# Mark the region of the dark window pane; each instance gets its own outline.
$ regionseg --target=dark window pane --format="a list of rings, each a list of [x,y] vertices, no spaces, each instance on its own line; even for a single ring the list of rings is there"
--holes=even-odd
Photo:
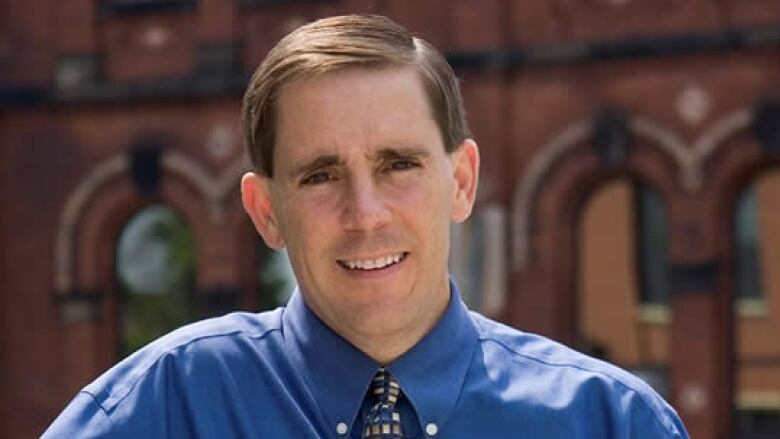
[[[775,439],[780,437],[780,410],[737,410],[735,413],[735,421],[737,433],[736,437],[740,439]]]
[[[100,4],[101,11],[104,15],[111,16],[141,14],[149,14],[169,12],[175,12],[193,10],[196,6],[197,0],[102,0]]]
[[[637,237],[637,244],[636,248],[639,280],[640,286],[640,298],[643,303],[664,303],[668,302],[669,279],[667,252],[668,243],[667,224],[663,200],[659,193],[644,184],[636,183],[635,188],[635,214]]]
[[[195,247],[194,236],[182,218],[170,208],[163,206],[152,206],[142,210],[130,219],[120,234],[117,250],[117,263],[116,270],[119,293],[119,356],[124,357],[161,335],[194,319],[195,259]]]
[[[758,219],[758,203],[755,188],[751,186],[743,192],[738,201],[736,208],[734,226],[736,261],[735,273],[736,279],[736,298],[762,298],[762,279],[760,253],[760,235]]]

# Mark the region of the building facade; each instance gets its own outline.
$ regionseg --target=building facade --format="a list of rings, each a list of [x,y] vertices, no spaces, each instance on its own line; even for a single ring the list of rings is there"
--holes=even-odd
[[[38,436],[75,392],[124,355],[169,326],[235,309],[259,310],[283,301],[289,283],[282,257],[265,250],[241,209],[238,178],[246,168],[239,126],[240,98],[251,71],[280,37],[299,25],[322,16],[357,12],[386,14],[436,45],[447,57],[461,79],[470,124],[482,152],[483,167],[475,216],[454,230],[452,269],[473,307],[521,329],[542,333],[593,355],[604,357],[646,378],[674,404],[694,437],[705,439],[777,437],[780,427],[780,52],[780,4],[775,0],[458,0],[74,0],[8,0],[0,3],[0,347],[0,437]]]

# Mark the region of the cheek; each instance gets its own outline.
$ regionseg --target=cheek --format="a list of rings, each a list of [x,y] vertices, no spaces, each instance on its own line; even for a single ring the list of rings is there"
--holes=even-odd
[[[327,197],[321,196],[313,197],[290,197],[284,202],[279,219],[280,223],[280,229],[286,242],[291,246],[312,248],[327,238],[329,229],[333,227],[332,223],[337,220],[337,212],[335,203]]]
[[[438,239],[444,229],[447,235],[452,207],[452,196],[449,187],[443,181],[429,181],[423,182],[417,182],[406,185],[395,185],[392,197],[396,204],[396,211],[403,212],[406,222],[414,224],[416,229],[420,230],[423,235],[423,239]]]

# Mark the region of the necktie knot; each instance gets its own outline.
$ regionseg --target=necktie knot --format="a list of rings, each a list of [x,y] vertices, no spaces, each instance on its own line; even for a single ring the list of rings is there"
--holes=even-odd
[[[395,439],[404,438],[403,434],[399,411],[396,406],[397,401],[400,396],[400,385],[383,366],[372,380],[369,392],[374,398],[375,402],[365,418],[363,434],[363,439]]]
[[[397,402],[400,392],[400,387],[398,383],[389,373],[385,368],[380,368],[371,383],[371,390],[378,402],[391,404],[393,405]]]

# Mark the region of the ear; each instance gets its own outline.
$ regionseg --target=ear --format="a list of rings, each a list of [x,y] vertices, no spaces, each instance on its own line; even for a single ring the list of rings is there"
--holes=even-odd
[[[476,194],[480,161],[478,147],[474,140],[470,139],[466,139],[452,154],[453,176],[456,184],[451,218],[453,222],[459,223],[464,221],[470,216],[474,203]]]
[[[270,188],[270,182],[269,178],[258,175],[252,172],[248,172],[241,178],[241,193],[243,205],[245,210],[251,219],[256,229],[270,248],[278,250],[284,247],[284,241],[279,231],[278,224],[273,209]]]

